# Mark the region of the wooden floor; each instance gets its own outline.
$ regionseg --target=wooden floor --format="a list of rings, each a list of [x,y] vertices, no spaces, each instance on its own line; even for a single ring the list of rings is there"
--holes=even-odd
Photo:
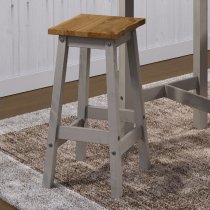
[[[16,210],[16,208],[12,206],[1,200],[0,201],[0,210]]]
[[[1,98],[0,111],[0,119],[11,117],[17,115],[34,111],[45,108],[50,106],[52,89],[53,88],[50,87],[28,92],[7,97]],[[143,66],[142,67],[143,83],[148,83],[180,75],[188,73],[192,71],[192,55],[165,61]],[[90,79],[90,96],[94,96],[102,94],[106,92],[106,86],[105,75],[94,77]],[[77,88],[78,82],[76,81],[74,82],[68,83],[65,85],[64,98],[64,103],[78,100],[77,99]]]
[[[45,88],[25,93],[2,98],[1,99],[0,115],[0,119],[6,118],[21,114],[26,113],[45,108],[50,106],[52,87],[47,87],[49,88]],[[142,65],[143,84],[148,83],[168,78],[181,75],[192,72],[192,55],[165,61],[143,66]],[[100,76],[91,78],[90,83],[90,96],[94,96],[99,95],[105,93],[106,89],[106,85],[105,76],[104,75]],[[65,103],[72,101],[77,101],[77,91],[76,93],[77,86],[77,82],[67,83],[65,87],[64,99]],[[0,210],[14,210],[15,208],[11,206],[0,200]]]

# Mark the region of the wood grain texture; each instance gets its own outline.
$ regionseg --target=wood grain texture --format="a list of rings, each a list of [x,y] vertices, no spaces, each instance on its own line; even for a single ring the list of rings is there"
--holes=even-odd
[[[60,24],[49,29],[48,32],[49,34],[56,35],[73,36],[90,38],[105,39],[116,39],[120,37],[126,33],[135,29],[144,24],[145,24],[145,19],[141,18],[133,18],[114,16],[93,15],[85,14],[81,14]]]

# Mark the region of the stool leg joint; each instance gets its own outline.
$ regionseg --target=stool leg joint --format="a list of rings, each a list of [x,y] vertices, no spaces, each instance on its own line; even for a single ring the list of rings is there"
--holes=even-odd
[[[112,44],[111,42],[107,42],[106,44],[109,48],[110,46],[111,48]]]
[[[59,36],[59,41],[63,43],[66,39],[66,37],[64,36]]]

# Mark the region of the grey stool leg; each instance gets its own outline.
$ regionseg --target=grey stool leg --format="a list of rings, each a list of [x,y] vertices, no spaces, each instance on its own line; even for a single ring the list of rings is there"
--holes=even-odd
[[[128,54],[130,70],[131,83],[133,96],[134,106],[136,121],[136,127],[140,127],[138,128],[141,129],[142,133],[142,137],[138,142],[139,146],[140,164],[142,168],[142,169],[146,170],[150,168],[150,161],[149,150],[147,134],[144,105],[142,89],[141,82],[139,83],[138,71],[140,64],[139,64],[138,43],[137,45],[136,31],[131,32],[131,38],[129,42],[127,43],[128,49]]]
[[[89,82],[90,62],[90,49],[88,48],[80,48],[80,58],[79,77],[78,97],[78,119],[83,119],[82,122],[82,124],[80,126],[84,127],[85,126],[85,122],[87,117],[86,108],[88,104],[89,88]],[[80,160],[84,160],[86,157],[86,149],[87,143],[83,142],[76,142],[76,159],[82,161]]]
[[[128,61],[127,46],[125,43],[124,45],[120,46],[119,55],[119,62],[120,66],[119,73],[119,81],[120,91],[119,89],[120,95],[120,108],[127,109],[133,109],[133,102],[131,94],[130,94],[132,90],[131,89],[130,73]],[[132,128],[133,130],[133,124],[131,123],[125,122],[121,122],[121,134],[122,136],[129,132]]]
[[[110,163],[111,179],[112,197],[115,198],[119,198],[122,194],[122,174],[121,157],[119,145],[120,127],[119,104],[119,83],[117,73],[117,52],[116,47],[113,42],[106,42],[106,48],[105,46],[106,54],[106,58],[107,80],[107,85],[108,107],[108,118],[110,137]]]
[[[58,146],[56,141],[57,137],[57,129],[60,124],[61,119],[62,105],[63,92],[63,88],[65,81],[67,62],[68,54],[68,50],[67,41],[65,37],[59,37],[58,44],[57,56],[55,72],[53,89],[52,100],[50,115],[49,127],[48,136],[47,148],[44,167],[43,186],[49,188],[53,186],[54,180],[55,170],[56,158],[57,150]]]
[[[197,94],[206,97],[208,96],[208,43],[208,32],[207,34],[208,28],[208,1],[206,0],[194,0],[194,16],[193,14],[194,20],[194,35],[193,39],[194,43],[193,64],[193,71],[194,75],[198,77],[199,83],[197,88],[195,92]],[[208,127],[208,122],[207,113],[196,109],[194,109],[193,116],[193,124],[196,128],[200,129],[204,129]]]

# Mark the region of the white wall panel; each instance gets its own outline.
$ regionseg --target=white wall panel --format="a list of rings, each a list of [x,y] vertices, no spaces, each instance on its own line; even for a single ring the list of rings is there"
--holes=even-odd
[[[135,17],[146,18],[146,24],[141,27],[138,30],[137,28],[138,43],[139,47],[141,50],[145,50],[147,47],[147,25],[148,27],[147,23],[148,19],[147,21],[147,1],[149,0],[135,0],[135,6],[134,11]]]
[[[21,75],[24,74],[24,75],[47,70],[52,65],[53,59],[53,43],[52,38],[47,36],[47,30],[48,26],[53,24],[53,18],[52,10],[53,12],[52,2],[48,1],[44,1],[24,0],[20,0],[19,3],[19,32],[18,30],[19,36],[19,58],[20,62],[19,71]]]
[[[0,97],[51,85],[53,76],[53,68],[55,60],[57,37],[47,35],[47,29],[57,23],[81,13],[88,13],[114,15],[118,15],[118,2],[121,0],[0,0],[0,90]],[[135,0],[135,17],[146,17],[146,24],[138,30],[138,37],[142,64],[145,64],[171,58],[188,54],[192,52],[192,24],[193,0]],[[70,58],[68,64],[67,81],[74,80],[78,78],[78,63],[79,53],[78,49],[74,48],[70,50]],[[91,75],[95,75],[103,73],[105,69],[104,62],[104,51],[95,50],[92,52],[91,63],[92,68]],[[69,71],[71,66],[73,71]]]
[[[157,1],[151,0],[147,0],[147,46],[148,48],[152,48],[162,46],[169,45],[173,43],[174,35],[174,4],[175,0],[155,0]]]
[[[18,46],[14,46],[15,42],[13,34],[14,34],[15,17],[16,13],[11,5],[12,4],[8,4],[8,0],[1,0],[0,13],[0,42],[1,46],[0,49],[0,80],[1,80],[15,74],[15,70],[13,65],[14,59],[14,48]]]
[[[193,1],[191,0],[175,0],[174,3],[174,42],[179,42],[188,40],[192,39],[193,27],[192,21],[193,19]]]

